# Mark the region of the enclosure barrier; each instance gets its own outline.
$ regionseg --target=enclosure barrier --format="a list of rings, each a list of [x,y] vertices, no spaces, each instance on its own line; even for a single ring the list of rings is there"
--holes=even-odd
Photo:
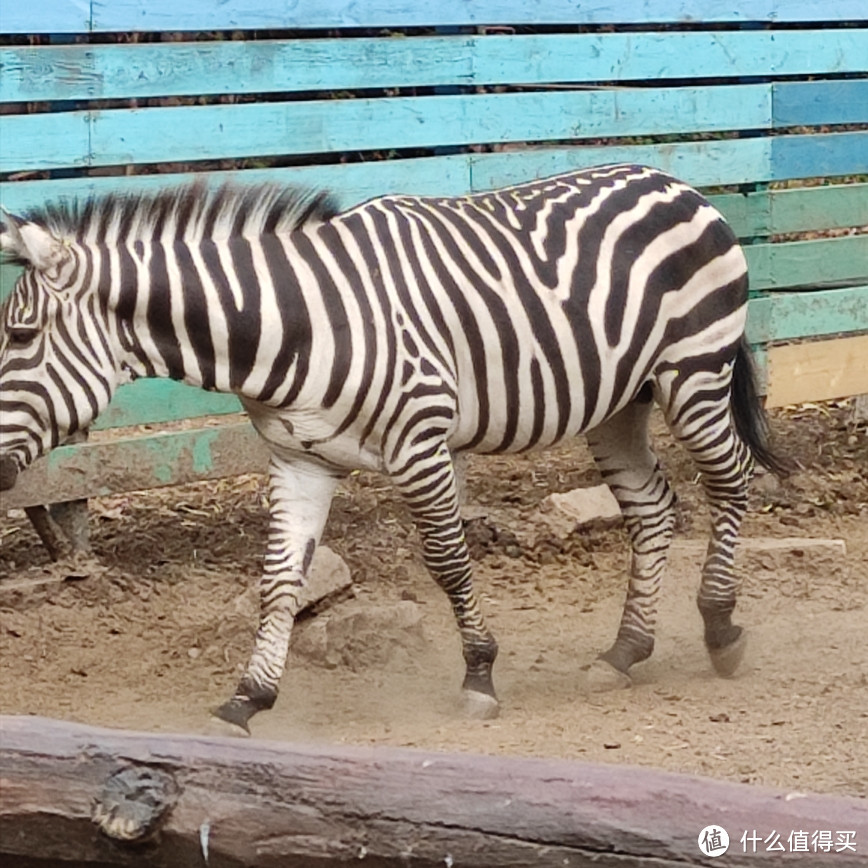
[[[634,161],[655,165],[703,189],[728,218],[746,247],[751,273],[749,332],[764,371],[769,406],[868,392],[868,233],[868,156],[868,30],[864,0],[692,2],[669,0],[579,4],[565,0],[440,0],[436,3],[350,2],[346,0],[231,0],[226,3],[122,0],[105,3],[47,0],[4,6],[1,53],[0,201],[12,213],[60,197],[162,189],[204,174],[209,184],[270,180],[332,190],[344,207],[385,191],[455,196],[605,162]],[[154,431],[63,447],[23,475],[16,489],[3,495],[4,509],[263,470],[265,453],[244,421],[225,425]],[[162,380],[124,385],[94,430],[165,423],[239,412],[238,400]],[[7,265],[0,276],[8,292],[16,273]]]
[[[868,808],[864,800],[785,792],[627,766],[586,764],[564,760],[459,755],[380,747],[317,746],[127,732],[30,717],[0,716],[0,852],[20,868],[66,864],[103,866],[144,864],[158,868],[243,868],[331,868],[354,865],[382,868],[460,868],[564,868],[594,868],[781,865],[782,854],[764,843],[774,829],[787,851],[782,863],[820,868],[863,868],[868,837]],[[708,858],[699,849],[700,832],[710,825],[723,827],[731,843],[724,858]],[[786,840],[791,832],[806,846],[803,851]],[[832,838],[828,851],[815,844]]]

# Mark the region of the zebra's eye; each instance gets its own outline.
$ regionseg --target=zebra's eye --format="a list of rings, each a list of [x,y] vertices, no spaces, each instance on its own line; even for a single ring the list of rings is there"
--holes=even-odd
[[[29,344],[36,337],[38,330],[34,328],[26,326],[12,326],[8,328],[8,331],[10,343],[17,346],[23,346]]]

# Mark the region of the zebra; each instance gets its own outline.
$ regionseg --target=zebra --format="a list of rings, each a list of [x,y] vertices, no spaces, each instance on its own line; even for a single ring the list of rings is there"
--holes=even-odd
[[[275,704],[299,597],[338,482],[355,469],[381,471],[391,478],[415,521],[426,566],[452,604],[466,664],[462,695],[470,715],[490,718],[500,710],[491,674],[498,648],[473,591],[455,470],[464,453],[524,452],[584,434],[598,468],[621,507],[632,550],[626,597],[617,637],[592,665],[591,683],[600,688],[630,685],[630,669],[653,651],[658,594],[675,521],[675,498],[649,442],[648,416],[656,402],[674,436],[694,459],[711,507],[711,534],[697,598],[710,660],[721,675],[733,674],[744,652],[745,633],[732,621],[737,585],[732,559],[754,461],[780,474],[787,469],[771,448],[744,332],[748,283],[745,255],[723,217],[695,189],[652,167],[619,164],[586,169],[499,190],[456,197],[382,196],[341,212],[328,194],[275,185],[210,187],[202,181],[148,195],[110,195],[50,204],[22,216],[4,215],[3,251],[26,267],[2,309],[0,360],[0,488],[9,489],[29,463],[90,423],[107,406],[119,383],[135,377],[167,377],[238,396],[269,450],[269,531],[260,586],[261,614],[252,654],[234,693],[213,714],[245,733],[254,714]]]

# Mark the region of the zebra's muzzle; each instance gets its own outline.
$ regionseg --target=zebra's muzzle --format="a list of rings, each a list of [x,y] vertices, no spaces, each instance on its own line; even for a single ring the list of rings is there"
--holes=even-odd
[[[19,471],[17,462],[12,458],[8,456],[4,456],[0,458],[0,491],[4,491],[13,488],[16,482]]]

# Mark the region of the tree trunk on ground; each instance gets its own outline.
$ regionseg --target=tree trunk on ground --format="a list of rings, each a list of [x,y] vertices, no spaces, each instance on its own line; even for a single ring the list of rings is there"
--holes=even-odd
[[[782,853],[766,851],[765,838],[775,831],[787,850],[789,833],[804,834],[808,849],[812,832],[830,833],[832,850],[789,855],[786,864],[863,868],[868,857],[868,804],[858,799],[794,794],[625,766],[589,765],[566,761],[441,754],[390,748],[303,745],[116,731],[39,718],[0,716],[0,854],[21,868],[133,865],[226,868],[329,868],[348,864],[384,868],[579,866],[752,866],[778,863]],[[731,838],[728,855],[712,860],[700,852],[697,841],[702,828],[721,823]],[[740,839],[744,833],[760,836],[756,853],[745,852]],[[844,831],[857,849],[835,851]]]

